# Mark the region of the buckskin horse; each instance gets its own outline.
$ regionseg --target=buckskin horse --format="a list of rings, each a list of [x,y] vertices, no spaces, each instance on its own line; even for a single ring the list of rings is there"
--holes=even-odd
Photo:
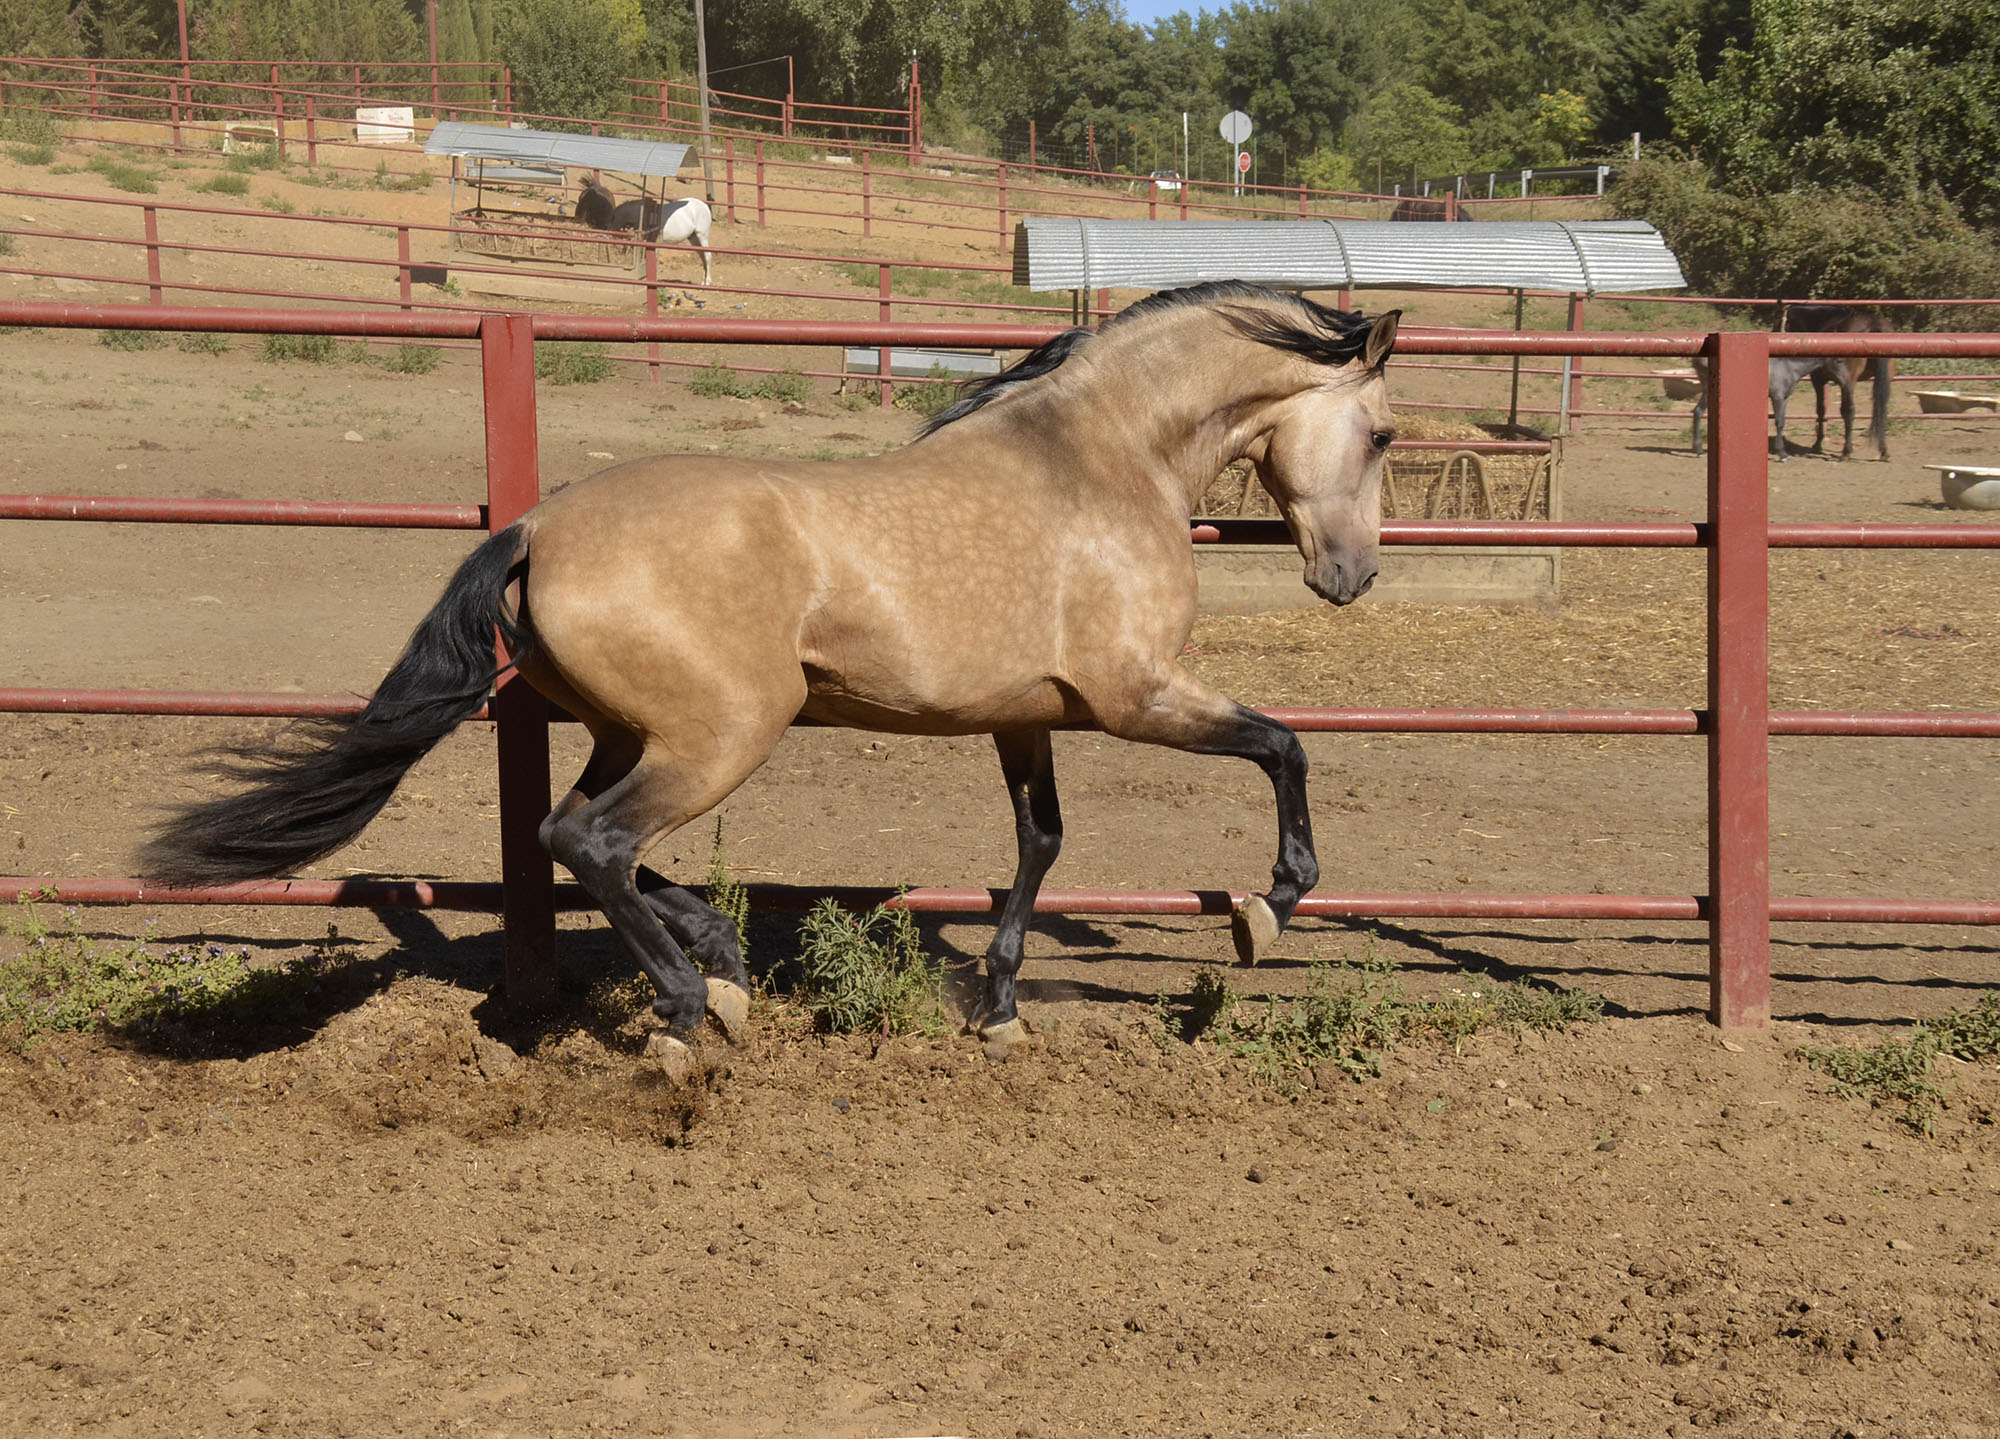
[[[691,243],[699,249],[703,266],[703,284],[712,284],[712,255],[709,247],[712,228],[712,213],[704,201],[693,196],[665,202],[646,197],[620,202],[595,173],[585,179],[572,217],[595,230],[637,233],[645,242],[657,244]]]
[[[1816,405],[1815,451],[1823,448],[1826,419],[1826,389],[1829,382],[1839,385],[1844,436],[1841,459],[1853,457],[1854,390],[1858,379],[1873,376],[1870,433],[1881,461],[1889,459],[1885,430],[1891,402],[1892,360],[1888,357],[1834,356],[1773,356],[1769,363],[1769,396],[1774,421],[1776,458],[1788,459],[1783,433],[1789,398],[1803,378],[1813,381]],[[1876,314],[1847,307],[1800,304],[1787,308],[1786,327],[1792,333],[1835,334],[1893,333],[1893,326]],[[1691,444],[1695,454],[1703,453],[1702,424],[1708,401],[1708,365],[1702,356],[1692,362],[1703,383],[1693,413]]]
[[[495,678],[495,628],[520,676],[587,726],[594,746],[578,780],[540,829],[544,845],[590,892],[659,993],[652,1008],[673,1032],[700,1026],[712,984],[747,983],[732,921],[640,864],[655,842],[717,805],[763,763],[795,718],[910,735],[992,734],[1015,817],[1019,865],[986,957],[987,989],[970,1027],[1002,1041],[1021,1032],[1014,989],[1027,921],[1063,837],[1049,735],[1059,725],[1259,764],[1274,786],[1279,843],[1269,892],[1244,899],[1231,918],[1237,956],[1251,962],[1281,933],[1319,876],[1306,800],[1307,760],[1292,730],[1214,691],[1180,665],[1198,597],[1188,518],[1221,468],[1247,458],[1282,512],[1304,561],[1304,582],[1336,606],[1357,600],[1376,578],[1384,457],[1394,433],[1384,378],[1399,312],[1371,320],[1258,286],[1225,280],[1149,296],[1093,332],[1073,328],[966,390],[902,449],[866,459],[818,462],[675,455],[620,463],[553,495],[467,558],[358,718],[316,725],[223,764],[246,787],[197,803],[165,821],[143,856],[142,873],[170,882],[208,884],[287,875],[354,839],[420,757],[482,705]]]

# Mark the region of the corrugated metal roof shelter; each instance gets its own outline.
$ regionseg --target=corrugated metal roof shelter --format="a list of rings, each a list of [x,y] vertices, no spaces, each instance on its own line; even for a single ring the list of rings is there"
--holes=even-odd
[[[1158,221],[1029,216],[1017,227],[1013,282],[1041,292],[1128,288],[1155,289],[1221,279],[1238,279],[1297,289],[1403,288],[1476,285],[1589,294],[1679,288],[1687,284],[1676,259],[1654,227],[1637,220],[1444,223],[1333,220],[1263,221]]]
[[[686,145],[531,130],[520,130],[461,122],[439,122],[424,147],[427,154],[463,156],[492,161],[552,163],[565,166],[609,171],[625,175],[671,177],[677,174],[690,147]]]

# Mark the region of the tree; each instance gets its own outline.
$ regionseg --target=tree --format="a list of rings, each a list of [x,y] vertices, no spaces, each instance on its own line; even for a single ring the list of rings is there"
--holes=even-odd
[[[6,0],[0,7],[0,55],[61,57],[75,53],[76,39],[70,24],[66,0]]]
[[[623,93],[622,81],[638,57],[645,38],[644,22],[637,0],[512,0],[497,16],[496,43],[499,57],[512,67],[516,106],[532,114],[586,121],[604,118]]]
[[[1748,47],[1752,38],[1751,0],[1639,0],[1635,6],[1611,19],[1600,86],[1598,138],[1609,145],[1622,142],[1635,132],[1652,141],[1666,140],[1671,130],[1668,109],[1675,48],[1684,35],[1692,35],[1698,67],[1711,74],[1726,49]]]
[[[1359,152],[1364,164],[1364,176],[1376,177],[1379,184],[1401,183],[1450,173],[1464,166],[1469,139],[1457,106],[1414,84],[1395,85],[1376,98],[1361,119]]]
[[[1746,194],[1778,192],[1800,185],[1827,187],[1859,186],[1890,199],[1935,188],[1980,225],[2000,224],[2000,177],[1990,160],[2000,149],[2000,0],[1753,0],[1754,37],[1749,49],[1726,50],[1711,79],[1703,80],[1698,49],[1686,36],[1676,48],[1669,109],[1676,129],[1728,190]]]

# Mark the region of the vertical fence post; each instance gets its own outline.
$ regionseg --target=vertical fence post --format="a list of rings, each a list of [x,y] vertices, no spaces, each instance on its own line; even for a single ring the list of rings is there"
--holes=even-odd
[[[892,347],[884,346],[877,349],[878,365],[878,400],[880,408],[891,408],[893,403],[892,361],[893,357]],[[887,262],[878,265],[878,317],[885,324],[891,320],[891,267]]]
[[[508,674],[499,681],[491,707],[497,730],[505,948],[505,992],[510,1003],[532,1008],[550,1003],[555,993],[555,919],[552,863],[539,844],[538,828],[550,809],[549,708],[542,696],[516,675]],[[481,323],[489,530],[503,530],[539,501],[533,331],[529,315],[486,315]]]
[[[1584,395],[1583,372],[1583,356],[1573,356],[1568,378],[1569,390],[1565,402],[1569,415],[1569,427],[1573,430],[1581,428],[1581,411]],[[1568,330],[1573,334],[1580,330],[1587,299],[1583,295],[1572,294],[1569,301]]]
[[[1159,188],[1157,179],[1149,179],[1148,200],[1148,213],[1147,217],[1149,221],[1157,219],[1157,204]]]
[[[352,66],[353,102],[357,110],[361,107],[363,98],[362,85],[362,66],[357,63]]]
[[[177,153],[182,147],[182,88],[180,82],[170,79],[171,131],[171,146]]]
[[[149,287],[149,303],[158,306],[164,303],[163,284],[156,207],[147,204],[143,210],[147,270]]]
[[[872,237],[872,182],[871,151],[864,149],[862,153],[862,183],[861,194],[862,216],[862,233],[864,238]]]
[[[502,67],[502,105],[503,117],[511,122],[513,115],[512,81],[511,65]]]
[[[763,139],[758,139],[755,143],[755,180],[758,229],[766,228],[765,156]]]
[[[1763,1028],[1770,1014],[1769,906],[1768,460],[1766,434],[1769,340],[1765,332],[1711,334],[1706,351],[1710,359],[1711,441],[1708,465],[1708,728],[1710,1020],[1722,1029]]]
[[[1028,162],[1029,174],[1031,183],[1036,179],[1038,166],[1037,151],[1037,125],[1035,120],[1030,119],[1028,123],[1029,127],[1028,152]]]
[[[305,130],[307,149],[307,160],[309,168],[317,165],[317,148],[315,98],[313,92],[308,91],[305,97]]]
[[[89,117],[94,122],[101,118],[101,99],[99,71],[97,65],[93,64],[89,67],[90,88]]]
[[[1298,214],[1301,219],[1308,218],[1308,192],[1307,185],[1302,181],[1298,188]]]
[[[729,223],[734,224],[736,219],[735,177],[734,168],[733,136],[724,136],[725,206]]]
[[[398,225],[397,231],[399,297],[401,309],[408,310],[412,308],[411,246],[410,229],[408,225]]]
[[[280,86],[279,66],[274,63],[271,67],[271,91],[276,151],[280,158],[284,158],[286,151],[286,115],[283,92]]]
[[[1008,168],[1003,162],[997,168],[998,233],[997,237],[999,252],[1004,256],[1007,250],[1009,205],[1008,198]]]
[[[658,246],[647,245],[645,249],[646,315],[649,320],[657,320],[659,316],[658,263]],[[649,356],[648,377],[655,384],[659,382],[659,343],[656,339],[649,341]]]

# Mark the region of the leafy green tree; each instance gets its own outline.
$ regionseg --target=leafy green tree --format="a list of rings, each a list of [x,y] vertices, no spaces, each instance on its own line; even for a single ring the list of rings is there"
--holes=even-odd
[[[0,55],[61,57],[75,53],[76,37],[71,25],[65,0],[6,0],[0,7]]]
[[[1753,0],[1754,37],[1748,50],[1726,50],[1711,79],[1702,79],[1698,49],[1686,36],[1676,48],[1669,109],[1676,128],[1724,188],[1746,194],[1781,192],[1797,186],[1860,186],[1890,198],[1935,188],[1981,225],[2000,224],[2000,174],[1991,161],[2000,151],[2000,0]]]
[[[645,40],[644,21],[637,0],[511,0],[496,18],[496,44],[499,58],[512,67],[516,107],[533,114],[585,121],[604,118],[623,94],[622,81],[637,60]]]
[[[1646,141],[1659,142],[1670,137],[1669,90],[1674,70],[1674,50],[1683,35],[1692,35],[1698,64],[1703,73],[1712,73],[1727,48],[1747,48],[1752,37],[1751,0],[1641,0],[1619,13],[1623,0],[1612,0],[1613,11],[1600,81],[1598,138],[1607,145],[1620,145],[1636,132]]]
[[[1390,87],[1374,100],[1359,122],[1359,151],[1364,176],[1381,186],[1452,173],[1465,165],[1470,142],[1457,105],[1413,83]]]

